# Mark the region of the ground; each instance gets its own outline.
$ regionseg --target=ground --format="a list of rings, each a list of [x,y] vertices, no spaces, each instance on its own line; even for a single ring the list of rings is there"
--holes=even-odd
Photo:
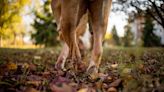
[[[57,58],[59,52],[59,48],[32,49],[17,49],[1,48],[0,51],[0,92],[164,92],[164,48],[121,48],[117,49],[105,48],[104,51],[101,66],[99,70],[100,72],[98,78],[94,79],[90,78],[90,77],[86,72],[80,73],[76,73],[70,70],[65,71],[61,71],[54,69],[54,65]],[[85,62],[89,60],[89,55],[85,55],[83,61]]]

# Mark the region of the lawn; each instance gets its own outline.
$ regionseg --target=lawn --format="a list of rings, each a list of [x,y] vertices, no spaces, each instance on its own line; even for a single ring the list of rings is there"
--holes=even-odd
[[[90,78],[88,74],[84,72],[78,74],[71,70],[63,71],[55,70],[54,65],[57,58],[59,52],[59,48],[31,49],[18,49],[0,48],[0,92],[164,92],[164,48],[117,48],[113,49],[109,48],[104,48],[104,52],[100,69],[99,77],[95,79]],[[84,56],[82,61],[86,62],[90,59],[88,54]]]

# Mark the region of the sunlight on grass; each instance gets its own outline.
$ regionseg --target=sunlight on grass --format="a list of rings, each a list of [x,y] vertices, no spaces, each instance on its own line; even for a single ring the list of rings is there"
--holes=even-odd
[[[27,49],[32,49],[43,48],[45,46],[39,45],[10,45],[8,46],[3,46],[0,48],[14,48]]]

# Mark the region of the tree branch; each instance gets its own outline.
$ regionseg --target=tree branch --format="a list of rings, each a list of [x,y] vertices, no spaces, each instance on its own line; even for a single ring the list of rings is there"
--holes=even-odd
[[[149,9],[148,8],[147,12],[150,16],[162,26],[162,22],[158,20],[159,19],[155,17]]]
[[[155,3],[155,0],[154,2],[150,0],[148,0],[150,3],[151,1],[151,3],[155,9],[156,12],[160,19],[162,23],[161,27],[162,26],[164,29],[164,19],[162,15],[158,9],[158,8]],[[161,12],[163,12],[162,10]]]

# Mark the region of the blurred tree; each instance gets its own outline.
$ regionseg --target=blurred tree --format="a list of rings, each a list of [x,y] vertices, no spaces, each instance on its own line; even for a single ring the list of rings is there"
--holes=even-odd
[[[131,30],[131,28],[129,24],[127,24],[124,29],[125,29],[125,34],[123,38],[122,37],[123,42],[122,40],[124,46],[127,47],[133,46],[132,45],[132,43],[134,39],[134,36]]]
[[[160,39],[161,41],[161,38],[155,35],[153,31],[154,27],[153,21],[151,17],[150,16],[146,16],[145,19],[145,25],[143,34],[142,38],[144,42],[143,46],[147,47],[156,46],[161,46]]]
[[[113,4],[114,8],[113,10],[117,10],[115,11],[121,10],[126,12],[126,14],[131,13],[142,13],[140,12],[144,13],[142,12],[149,14],[151,18],[152,18],[156,21],[164,28],[164,0],[115,0],[117,1],[113,3],[118,5],[114,5]]]
[[[16,38],[16,34],[17,35],[23,34],[24,30],[21,28],[23,27],[22,24],[22,16],[23,10],[26,5],[30,3],[30,0],[0,0],[0,40],[7,39],[13,39],[14,43],[15,43],[15,40],[14,39]]]
[[[117,33],[116,27],[114,26],[113,25],[112,32],[112,38],[116,46],[117,44],[118,46],[122,44],[120,44],[120,39]]]
[[[35,14],[36,18],[35,18],[33,26],[36,30],[33,34],[32,32],[32,35],[31,35],[34,40],[35,40],[35,44],[39,44],[47,46],[53,46],[58,45],[59,41],[57,40],[58,34],[57,30],[56,32],[57,27],[56,22],[55,24],[54,18],[51,12],[50,3],[51,0],[45,0],[44,4],[41,8],[39,11],[39,9],[35,11]]]

